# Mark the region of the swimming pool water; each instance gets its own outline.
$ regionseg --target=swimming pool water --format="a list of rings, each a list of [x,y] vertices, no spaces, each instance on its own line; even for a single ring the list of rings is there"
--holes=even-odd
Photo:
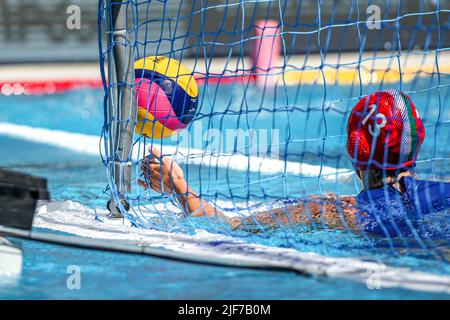
[[[397,289],[370,290],[364,285],[341,280],[308,278],[288,273],[267,272],[195,265],[142,256],[76,249],[21,240],[24,253],[24,268],[22,276],[17,280],[0,279],[0,298],[164,298],[289,299],[314,298],[448,298],[448,295],[424,293]],[[106,185],[104,167],[99,156],[95,156],[15,138],[0,136],[0,165],[48,178],[52,200],[73,200],[88,206],[104,205],[104,199],[94,201]],[[99,90],[79,90],[56,95],[36,96],[0,96],[0,122],[4,122],[95,135],[99,135],[103,124],[102,99],[103,92]],[[406,266],[415,270],[428,271],[443,274],[450,274],[450,268],[447,262],[417,255],[393,256],[382,244],[374,248],[373,244],[356,236],[333,230],[315,230],[299,227],[287,243],[285,237],[277,244],[277,233],[270,239],[258,239],[262,243],[284,246],[288,244],[302,251],[311,251],[326,255],[371,257],[378,256],[393,266]],[[338,111],[327,114],[328,134],[338,136],[326,146],[328,154],[337,156],[324,159],[326,165],[348,167],[341,146],[342,124],[347,115],[337,95],[333,107]],[[293,195],[314,193],[317,189],[317,181],[299,180],[289,176],[290,191]],[[443,157],[448,150],[444,139],[433,139],[431,134],[424,149],[424,159],[428,159],[432,149],[436,158]],[[80,266],[82,277],[82,290],[69,290],[66,286],[68,265]],[[236,172],[222,177],[223,182],[216,185],[217,191],[226,191],[229,185],[240,186],[243,173]],[[440,172],[443,177],[448,171],[448,162],[437,163],[433,169],[428,161],[420,165],[425,175]],[[316,138],[324,128],[304,128],[291,123],[298,141],[312,132]],[[315,143],[309,152],[301,155],[287,152],[293,161],[298,159],[316,161],[319,148]],[[199,176],[210,174],[207,168],[190,167],[190,181],[195,188],[199,187]],[[430,108],[423,116],[429,132],[433,132],[433,122],[436,118],[436,110]],[[359,187],[351,182],[339,183],[340,193],[355,194]],[[225,110],[238,107],[223,98],[216,101],[215,110]],[[265,186],[267,191],[275,196],[281,193],[278,181],[269,182]],[[272,119],[271,113],[261,111],[257,125],[263,126]],[[199,121],[205,124],[212,125],[204,115],[210,112],[206,103],[199,115]],[[445,122],[436,129],[440,137],[449,136],[449,127]],[[219,117],[211,120],[231,128],[236,121]],[[336,182],[322,182],[321,188],[336,188]],[[450,119],[450,113],[447,107],[441,115],[441,119]],[[311,118],[298,118],[297,123],[312,123]],[[418,99],[429,105],[429,97],[419,95]],[[294,105],[298,104],[295,91],[290,93]],[[319,121],[321,115],[311,111],[309,115]],[[293,142],[291,147],[297,150],[300,142]],[[281,141],[285,140],[286,131],[281,131]],[[339,94],[345,95],[347,89],[343,86]],[[310,105],[320,105],[320,101],[312,101]],[[300,150],[310,150],[308,146],[302,145]],[[256,103],[250,106],[257,109],[260,104]],[[449,89],[442,90],[447,97]],[[241,190],[243,196],[249,191]],[[239,187],[234,194],[239,195]]]
[[[21,278],[12,283],[0,278],[0,299],[178,299],[382,299],[449,299],[446,294],[434,294],[397,289],[370,290],[363,284],[334,279],[319,279],[301,276],[291,273],[258,271],[198,265],[171,261],[144,256],[76,249],[25,241],[22,243],[24,254],[24,268]],[[70,266],[80,267],[80,289],[68,289],[67,284],[69,276]]]

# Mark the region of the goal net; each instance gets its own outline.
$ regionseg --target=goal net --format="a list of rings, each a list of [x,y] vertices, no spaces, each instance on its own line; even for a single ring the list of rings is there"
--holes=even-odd
[[[416,171],[421,178],[432,180],[447,180],[450,172],[450,89],[450,40],[449,35],[450,1],[351,0],[255,1],[251,0],[139,1],[101,0],[99,4],[99,32],[100,58],[105,94],[105,122],[101,147],[108,178],[108,194],[112,199],[109,209],[116,210],[137,227],[173,232],[194,233],[199,229],[252,241],[322,253],[368,255],[377,252],[418,252],[447,260],[449,222],[447,213],[438,213],[420,226],[413,224],[411,234],[378,238],[362,232],[355,233],[343,210],[337,209],[337,219],[328,222],[331,199],[358,194],[363,189],[346,151],[347,130],[346,125],[352,108],[364,96],[380,90],[397,89],[411,97],[424,123],[427,134],[417,162]],[[155,139],[134,133],[137,121],[134,62],[148,56],[166,57],[178,60],[191,71],[199,87],[197,112],[187,127],[169,138]],[[176,198],[168,192],[161,194],[139,186],[137,181],[142,178],[141,164],[150,147],[159,149],[163,156],[172,157],[183,168],[185,178],[197,195],[229,217],[242,220],[241,227],[236,229],[216,217],[187,217]],[[305,209],[303,223],[291,217],[288,208],[301,202]],[[258,213],[265,213],[264,219],[251,218]]]

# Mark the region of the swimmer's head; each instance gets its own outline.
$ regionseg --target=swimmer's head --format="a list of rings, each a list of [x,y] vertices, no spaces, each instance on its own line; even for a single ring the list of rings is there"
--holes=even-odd
[[[413,168],[425,136],[425,130],[421,119],[410,98],[405,94],[396,90],[390,89],[383,91],[376,92],[361,99],[352,110],[347,127],[347,151],[356,170],[361,171],[373,170],[391,173],[404,171]]]

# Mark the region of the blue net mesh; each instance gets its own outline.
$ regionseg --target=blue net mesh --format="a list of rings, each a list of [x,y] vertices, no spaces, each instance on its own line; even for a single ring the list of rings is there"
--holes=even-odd
[[[99,26],[100,64],[104,77],[105,99],[105,118],[102,151],[109,181],[109,193],[116,203],[128,203],[131,208],[119,204],[121,213],[137,227],[173,232],[194,233],[199,229],[272,245],[344,255],[350,254],[367,255],[405,252],[448,260],[449,219],[444,187],[441,196],[433,197],[437,189],[420,199],[431,203],[431,213],[416,205],[413,215],[400,195],[378,204],[369,201],[364,209],[381,212],[374,219],[379,228],[375,235],[367,228],[358,226],[355,197],[363,188],[346,150],[347,133],[346,126],[352,108],[364,96],[380,90],[394,89],[404,92],[413,100],[427,131],[415,169],[422,180],[449,181],[450,168],[449,47],[450,1],[320,1],[316,0],[304,1],[143,1],[99,1]],[[171,137],[157,140],[133,134],[131,151],[124,154],[113,132],[137,124],[135,113],[118,116],[112,111],[121,109],[120,102],[112,110],[111,103],[127,87],[136,90],[135,80],[113,78],[118,64],[127,65],[147,56],[163,56],[178,60],[191,70],[199,85],[198,108],[194,118],[187,127]],[[138,179],[143,179],[141,165],[149,147],[159,149],[163,157],[170,157],[179,164],[195,196],[216,208],[228,218],[209,216],[194,217],[170,188],[161,194],[139,186]],[[111,36],[111,6],[120,5],[126,10],[125,39],[116,42]],[[133,61],[115,58],[113,52],[118,46],[130,51]],[[123,187],[127,179],[118,172],[119,168],[131,168],[131,187]],[[268,51],[273,60],[268,64],[260,63]],[[137,104],[133,95],[127,104]]]

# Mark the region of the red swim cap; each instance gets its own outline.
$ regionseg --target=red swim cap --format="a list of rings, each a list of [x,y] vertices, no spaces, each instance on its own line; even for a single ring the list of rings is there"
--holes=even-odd
[[[355,167],[363,170],[370,169],[393,170],[411,166],[415,163],[422,143],[425,137],[425,129],[417,111],[409,97],[403,93],[392,89],[376,92],[361,99],[352,110],[347,127],[347,151]]]

